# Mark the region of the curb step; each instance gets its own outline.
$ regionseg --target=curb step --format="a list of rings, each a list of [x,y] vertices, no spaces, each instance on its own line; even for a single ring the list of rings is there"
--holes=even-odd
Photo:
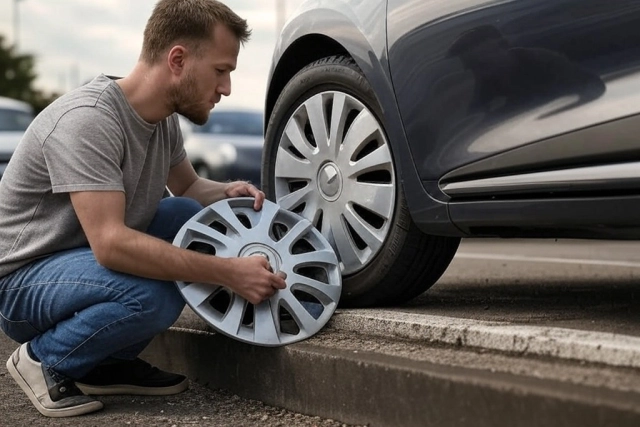
[[[185,313],[176,326],[155,339],[146,351],[145,357],[161,367],[186,373],[193,380],[212,388],[222,388],[244,397],[302,413],[329,418],[356,425],[385,426],[458,426],[491,427],[500,425],[519,426],[640,426],[640,373],[636,369],[578,363],[567,360],[518,356],[481,351],[471,348],[442,345],[444,340],[428,342],[420,328],[428,329],[426,324],[414,329],[394,315],[382,311],[382,324],[398,338],[374,333],[383,330],[368,313],[359,309],[357,317],[351,312],[340,311],[322,332],[303,342],[276,348],[251,346],[213,332],[194,314]]]

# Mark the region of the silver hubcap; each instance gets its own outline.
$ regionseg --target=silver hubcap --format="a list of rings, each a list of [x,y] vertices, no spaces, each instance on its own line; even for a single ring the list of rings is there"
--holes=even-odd
[[[267,346],[279,346],[303,340],[318,332],[328,321],[337,307],[342,287],[338,258],[329,243],[308,220],[265,199],[262,211],[254,211],[253,206],[254,199],[245,197],[219,201],[202,210],[183,226],[172,243],[180,247],[223,257],[265,256],[274,270],[286,273],[287,288],[276,292],[274,296],[258,305],[250,304],[243,298],[221,286],[198,283],[176,282],[185,300],[195,312],[217,331],[244,342]]]
[[[282,207],[297,213],[310,220],[334,248],[339,258],[342,274],[354,273],[367,266],[380,251],[389,231],[395,204],[395,173],[390,149],[381,126],[374,116],[360,101],[349,95],[339,92],[323,92],[315,95],[302,104],[288,120],[278,148],[275,167],[275,193],[277,203]]]

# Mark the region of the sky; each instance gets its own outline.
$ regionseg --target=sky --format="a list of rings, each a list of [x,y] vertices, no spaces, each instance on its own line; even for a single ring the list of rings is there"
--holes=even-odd
[[[39,76],[34,86],[45,91],[63,93],[89,80],[100,73],[124,76],[133,68],[139,56],[145,24],[157,0],[0,0],[0,33],[8,43],[13,44],[17,41],[18,52],[32,54],[36,59],[36,72]],[[226,4],[247,21],[252,31],[252,37],[240,51],[237,68],[232,74],[232,94],[221,101],[221,105],[254,108],[263,108],[268,73],[278,33],[277,1],[283,1],[283,15],[289,16],[303,0],[222,0]]]

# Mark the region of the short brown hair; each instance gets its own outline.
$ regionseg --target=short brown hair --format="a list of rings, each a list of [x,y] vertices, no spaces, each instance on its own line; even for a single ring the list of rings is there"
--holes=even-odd
[[[160,0],[156,4],[145,28],[143,43],[140,59],[148,63],[155,63],[165,51],[174,43],[179,42],[187,44],[197,52],[201,41],[210,40],[215,25],[221,24],[226,25],[242,44],[249,39],[251,33],[246,20],[241,18],[226,5],[216,0]]]

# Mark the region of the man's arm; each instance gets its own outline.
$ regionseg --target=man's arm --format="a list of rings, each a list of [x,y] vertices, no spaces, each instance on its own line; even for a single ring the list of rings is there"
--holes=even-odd
[[[97,261],[106,268],[133,275],[162,280],[173,280],[224,285],[252,303],[256,304],[273,295],[277,289],[284,289],[286,285],[283,278],[271,272],[267,260],[262,257],[224,258],[203,254],[178,247],[164,241],[127,227],[124,222],[125,212],[125,196],[122,192],[114,191],[98,192],[89,191],[70,193],[72,203]]]
[[[254,209],[258,210],[261,209],[265,196],[263,192],[259,191],[255,186],[243,181],[236,181],[224,183],[201,178],[197,175],[188,159],[186,158],[171,169],[169,175],[167,184],[170,191],[175,195],[193,198],[205,207],[219,200],[234,197],[249,196],[255,198]]]

